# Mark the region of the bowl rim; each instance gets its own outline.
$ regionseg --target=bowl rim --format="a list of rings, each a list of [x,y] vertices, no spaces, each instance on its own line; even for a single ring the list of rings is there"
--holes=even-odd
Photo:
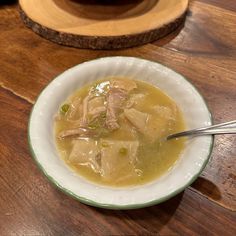
[[[70,68],[59,74],[46,85],[41,91],[37,97],[33,106],[31,110],[28,122],[28,130],[27,134],[28,140],[28,144],[31,155],[38,168],[42,171],[49,181],[51,183],[67,195],[75,199],[84,204],[100,208],[115,210],[120,210],[137,209],[151,206],[162,203],[162,202],[166,201],[175,196],[181,192],[189,186],[197,179],[204,169],[209,161],[214,145],[215,139],[213,135],[209,136],[211,138],[207,156],[199,171],[184,185],[173,192],[161,198],[150,201],[143,203],[121,205],[117,204],[105,204],[94,201],[78,195],[63,186],[49,174],[47,172],[41,164],[36,155],[33,148],[30,133],[31,122],[33,113],[36,105],[42,93],[47,89],[50,84],[60,76],[61,76],[69,70],[84,64],[91,63],[100,60],[106,60],[110,58],[115,58],[120,59],[124,58],[129,59],[136,59],[154,63],[158,64],[179,75],[189,84],[190,84],[197,93],[206,107],[211,124],[213,124],[213,118],[209,108],[206,101],[202,95],[199,91],[193,84],[191,81],[181,74],[157,61],[137,57],[123,56],[109,56],[105,57],[102,57],[80,63]]]

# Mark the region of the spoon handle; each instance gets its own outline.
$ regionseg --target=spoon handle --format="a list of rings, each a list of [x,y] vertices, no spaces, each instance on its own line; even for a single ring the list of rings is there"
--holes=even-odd
[[[235,134],[236,132],[236,126],[232,126],[232,125],[236,125],[236,120],[232,121],[215,125],[207,127],[200,128],[182,132],[170,135],[167,138],[167,140],[174,138],[176,138],[186,136],[196,136],[207,135],[226,134]]]
[[[194,130],[198,131],[211,129],[216,128],[218,128],[228,126],[236,125],[236,120],[232,120],[234,121],[231,121],[223,123],[218,124],[205,127],[193,129]]]

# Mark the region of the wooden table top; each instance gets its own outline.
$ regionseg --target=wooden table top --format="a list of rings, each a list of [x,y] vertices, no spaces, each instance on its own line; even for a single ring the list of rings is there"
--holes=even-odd
[[[99,209],[82,204],[66,195],[52,186],[36,166],[30,154],[27,142],[27,125],[30,112],[36,98],[44,87],[56,76],[68,68],[85,61],[99,57],[119,55],[140,57],[162,63],[186,76],[202,93],[208,104],[215,123],[236,119],[236,0],[191,0],[185,24],[176,31],[163,39],[140,47],[114,51],[84,50],[61,46],[46,40],[37,35],[23,25],[19,15],[16,1],[1,1],[0,6],[0,142],[0,235],[153,235],[236,235],[236,135],[223,135],[216,138],[211,159],[207,166],[199,178],[181,194],[162,204],[139,210],[116,211]]]

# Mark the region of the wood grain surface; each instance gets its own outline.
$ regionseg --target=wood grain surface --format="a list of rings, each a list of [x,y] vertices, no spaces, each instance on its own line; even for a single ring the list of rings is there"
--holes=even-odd
[[[70,67],[82,62],[100,57],[118,55],[139,57],[159,62],[172,68],[187,77],[199,90],[206,100],[213,115],[214,123],[236,119],[236,2],[232,0],[191,0],[185,24],[177,30],[161,40],[139,47],[115,51],[102,51],[84,50],[61,46],[41,38],[25,27],[20,18],[16,1],[1,1],[0,6],[0,139],[0,235],[133,235],[236,235],[236,135],[223,135],[216,138],[213,154],[209,163],[199,178],[180,195],[162,204],[144,209],[127,211],[112,211],[98,209],[84,205],[69,197],[52,186],[37,168],[30,155],[27,142],[27,126],[29,115],[32,105],[42,89],[56,76]]]
[[[188,5],[188,0],[128,0],[97,1],[91,0],[83,1],[79,0],[75,1],[51,0],[37,1],[39,0],[19,0],[21,17],[25,24],[36,33],[47,39],[60,44],[70,46],[81,48],[102,49],[112,49],[127,48],[140,45],[154,41],[166,35],[174,30],[183,22]]]

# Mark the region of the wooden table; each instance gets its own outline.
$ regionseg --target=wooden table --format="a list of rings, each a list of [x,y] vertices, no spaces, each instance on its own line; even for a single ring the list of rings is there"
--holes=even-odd
[[[188,188],[182,193],[165,203],[144,209],[124,211],[117,211],[98,209],[84,205],[69,197],[52,186],[36,166],[30,154],[27,142],[27,127],[30,111],[36,98],[42,89],[56,76],[68,68],[85,61],[99,57],[116,55],[135,56],[159,62],[170,67],[186,76],[200,91],[207,101],[215,122],[221,122],[236,119],[236,0],[192,0],[185,24],[172,34],[159,41],[139,47],[116,51],[101,51],[83,50],[61,46],[48,41],[40,37],[24,26],[19,17],[16,1],[1,1],[0,10],[0,166],[0,235],[6,236],[11,235],[225,235],[236,235],[236,135],[217,136],[211,160],[199,178]]]

